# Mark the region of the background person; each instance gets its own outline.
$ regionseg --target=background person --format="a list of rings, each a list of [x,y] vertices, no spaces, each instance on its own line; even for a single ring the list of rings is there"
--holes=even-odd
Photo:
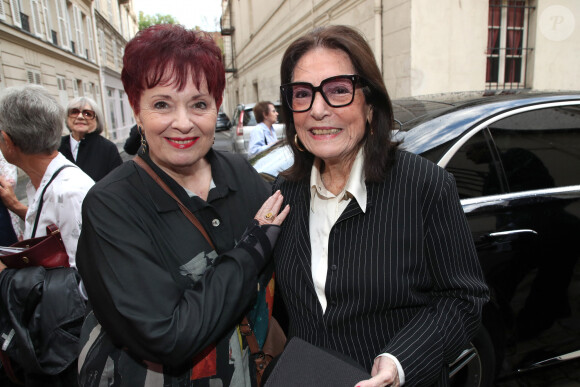
[[[11,184],[0,185],[0,197],[7,208],[19,215],[25,222],[24,239],[46,235],[46,227],[54,223],[59,228],[69,259],[70,266],[74,268],[76,263],[77,244],[81,229],[81,206],[86,193],[94,183],[92,179],[57,151],[62,131],[62,119],[64,112],[59,103],[41,86],[27,86],[6,88],[0,96],[0,150],[7,161],[23,170],[30,179],[26,188],[29,207],[18,201]],[[78,343],[78,335],[84,314],[84,301],[78,291],[78,274],[67,275],[66,279],[50,286],[42,287],[45,280],[43,268],[7,269],[0,259],[0,302],[3,308],[10,305],[9,310],[1,313],[23,312],[20,304],[12,302],[16,296],[11,289],[21,289],[31,277],[38,282],[43,292],[37,298],[31,297],[35,292],[31,289],[26,305],[31,320],[38,320],[36,327],[42,326],[42,335],[35,331],[28,332],[37,346],[35,355],[40,359],[48,359],[50,368],[64,369],[57,374],[24,374],[24,381],[26,386],[76,386],[76,362]],[[59,299],[59,305],[44,304],[42,311],[51,310],[50,315],[33,313],[32,305],[45,302],[50,295]],[[41,199],[44,203],[36,222]]]
[[[136,155],[142,144],[142,137],[140,133],[139,134],[139,129],[137,124],[131,127],[130,133],[125,142],[123,147],[126,153],[130,155]]]
[[[390,139],[393,122],[391,103],[372,51],[362,36],[350,27],[332,26],[316,29],[292,43],[282,57],[281,72],[284,116],[291,118],[286,126],[286,133],[296,161],[273,186],[280,189],[292,210],[284,224],[275,252],[276,278],[289,315],[289,337],[297,336],[313,344],[348,355],[371,373],[372,379],[359,382],[356,386],[430,385],[448,378],[445,368],[464,348],[479,326],[482,306],[488,300],[488,293],[452,175],[421,157],[398,149]]]
[[[125,47],[122,80],[136,119],[146,138],[145,152],[139,155],[170,189],[199,220],[216,247],[215,251],[182,212],[176,202],[135,162],[127,162],[103,179],[89,192],[83,207],[83,228],[79,244],[79,268],[94,312],[89,314],[83,327],[82,348],[79,360],[79,378],[81,386],[97,386],[110,381],[130,381],[131,386],[205,386],[209,385],[250,386],[253,380],[245,337],[238,333],[236,326],[247,313],[259,343],[265,339],[270,310],[266,305],[273,265],[269,257],[281,223],[290,209],[285,209],[277,216],[282,200],[279,192],[268,198],[269,188],[252,167],[238,155],[211,150],[217,116],[225,85],[225,75],[221,51],[209,35],[177,25],[162,24],[140,31]]]
[[[66,126],[71,132],[69,136],[63,136],[61,140],[59,151],[69,160],[78,166],[94,180],[97,182],[118,166],[122,164],[122,160],[115,144],[101,135],[104,125],[104,117],[101,110],[95,101],[88,97],[77,97],[69,102],[67,107]]]
[[[278,113],[274,105],[271,102],[263,101],[256,104],[253,109],[254,115],[258,124],[252,131],[250,135],[248,158],[270,147],[277,142],[277,137],[275,129],[273,128],[273,124],[277,122],[278,118]]]

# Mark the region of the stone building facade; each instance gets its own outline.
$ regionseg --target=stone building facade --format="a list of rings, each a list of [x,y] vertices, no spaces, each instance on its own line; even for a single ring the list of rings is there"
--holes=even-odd
[[[120,141],[132,125],[132,118],[127,100],[120,82],[123,48],[128,40],[138,31],[137,21],[131,0],[0,0],[0,89],[7,87],[30,83],[42,85],[65,106],[71,98],[88,95],[100,104],[106,116],[105,135],[115,141]]]
[[[247,103],[262,100],[279,100],[279,68],[282,55],[289,43],[313,27],[333,24],[345,24],[355,27],[363,33],[373,49],[391,97],[398,98],[472,91],[502,92],[517,89],[550,90],[580,90],[580,1],[575,0],[283,0],[222,0],[221,30],[224,37],[224,56],[228,73],[225,101],[225,111],[232,111],[238,103]]]

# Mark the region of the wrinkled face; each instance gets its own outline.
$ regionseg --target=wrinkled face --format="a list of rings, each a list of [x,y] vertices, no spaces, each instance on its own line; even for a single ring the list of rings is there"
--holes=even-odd
[[[329,106],[319,92],[315,94],[311,109],[305,112],[293,113],[294,123],[299,139],[307,150],[327,163],[353,161],[365,132],[365,125],[368,118],[370,121],[371,108],[366,103],[361,88],[356,88],[353,102],[347,106],[336,108]],[[340,50],[330,49],[317,47],[303,55],[294,69],[292,82],[307,82],[316,87],[324,80],[332,76],[356,74],[350,59],[346,53]]]
[[[189,175],[196,163],[206,155],[213,143],[215,126],[217,118],[217,109],[215,100],[208,92],[205,79],[200,84],[199,91],[191,79],[181,92],[172,85],[158,85],[153,88],[145,90],[140,97],[140,111],[136,118],[137,124],[142,127],[148,146],[151,159],[170,175]]]
[[[270,126],[277,122],[278,118],[278,113],[274,105],[273,104],[269,104],[267,114],[265,114],[264,119],[264,123],[268,126]]]
[[[87,134],[92,132],[96,129],[97,125],[97,119],[90,105],[86,104],[87,105],[77,107],[75,111],[79,110],[77,115],[69,114],[67,116],[67,125],[71,132],[71,133],[76,140],[80,140]],[[94,118],[90,118],[82,112],[87,111],[93,112]],[[69,112],[74,109],[69,109]]]

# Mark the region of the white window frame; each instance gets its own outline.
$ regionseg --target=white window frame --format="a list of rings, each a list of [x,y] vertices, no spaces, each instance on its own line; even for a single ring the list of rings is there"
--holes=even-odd
[[[73,3],[72,8],[74,23],[75,36],[77,52],[77,55],[81,56],[86,58],[86,53],[84,45],[84,36],[82,18],[82,13],[80,9]]]
[[[509,84],[510,88],[521,88],[525,88],[526,82],[526,78],[527,56],[529,48],[527,45],[527,41],[529,30],[529,26],[528,22],[529,18],[529,2],[526,1],[524,11],[522,33],[522,46],[520,55],[507,55],[508,8],[503,0],[502,3],[500,21],[500,30],[499,34],[500,38],[500,49],[498,54],[494,55],[488,55],[488,57],[498,57],[498,73],[497,82],[486,82],[486,88],[494,90],[497,89],[505,89]],[[521,58],[520,71],[520,76],[521,78],[519,82],[513,82],[505,81],[507,57],[514,58],[518,57]]]
[[[96,58],[94,48],[93,30],[91,20],[87,15],[86,20],[86,25],[88,40],[88,53],[89,57],[86,59],[88,59],[93,62],[96,62]]]
[[[79,90],[78,86],[79,80],[75,79],[74,78],[72,82],[73,86],[73,98],[75,98],[79,97]]]
[[[30,0],[30,5],[32,20],[32,24],[34,28],[34,32],[37,37],[43,38],[45,34],[43,27],[41,13],[41,6],[39,0]]]
[[[48,5],[48,0],[42,0],[42,10],[46,33],[46,40],[52,42],[52,30],[53,30],[51,22],[51,18],[50,9]]]
[[[105,36],[104,30],[100,29],[99,32],[99,43],[101,51],[101,66],[107,66],[107,54]]]
[[[20,15],[21,11],[19,0],[10,0],[10,4],[12,13],[13,24],[18,27],[22,28],[22,24]]]
[[[66,0],[55,0],[57,11],[57,16],[60,34],[61,38],[60,46],[66,49],[71,50],[70,41],[70,35],[68,19],[66,4]]]
[[[5,21],[6,19],[4,4],[5,3],[1,0],[0,1],[0,20],[1,20]]]
[[[112,44],[114,61],[114,65],[115,69],[119,67],[119,63],[118,52],[117,43],[116,39],[113,39]]]

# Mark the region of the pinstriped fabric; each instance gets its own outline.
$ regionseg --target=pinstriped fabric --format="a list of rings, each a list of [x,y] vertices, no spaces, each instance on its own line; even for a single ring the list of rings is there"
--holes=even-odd
[[[296,335],[313,344],[333,349],[349,355],[370,371],[375,357],[384,352],[393,354],[402,364],[407,385],[434,383],[444,365],[454,359],[468,342],[479,326],[481,309],[489,296],[477,258],[470,231],[461,207],[452,175],[421,157],[405,152],[399,152],[396,164],[385,182],[367,185],[367,210],[364,214],[355,199],[351,201],[332,229],[330,234],[328,271],[325,291],[328,302],[327,311],[323,314],[314,289],[310,268],[311,252],[308,224],[310,193],[307,182],[292,183],[279,179],[274,188],[280,188],[291,211],[282,228],[275,252],[278,287],[287,305],[290,318],[290,336]]]

